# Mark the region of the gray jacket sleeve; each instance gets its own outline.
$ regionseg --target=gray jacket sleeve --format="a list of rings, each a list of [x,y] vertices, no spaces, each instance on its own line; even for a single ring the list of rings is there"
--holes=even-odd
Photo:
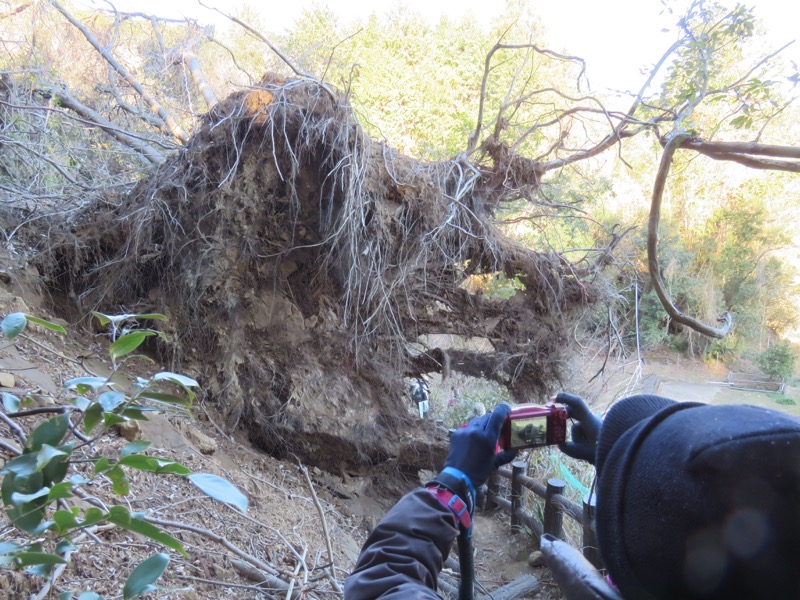
[[[353,573],[346,579],[344,589],[344,600],[401,599],[439,599],[436,591],[438,575],[458,533],[453,513],[443,505],[427,490],[419,489],[404,496],[385,516],[372,531],[362,549]]]

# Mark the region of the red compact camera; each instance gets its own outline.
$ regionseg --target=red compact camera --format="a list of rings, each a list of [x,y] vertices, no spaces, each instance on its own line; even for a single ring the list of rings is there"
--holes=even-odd
[[[566,439],[567,427],[567,409],[563,406],[554,404],[546,406],[531,404],[526,404],[513,407],[503,425],[498,442],[501,448],[505,450],[515,450],[564,443]]]

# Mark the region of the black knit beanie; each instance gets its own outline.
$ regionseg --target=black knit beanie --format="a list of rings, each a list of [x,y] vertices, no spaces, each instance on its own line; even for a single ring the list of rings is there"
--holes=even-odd
[[[611,577],[626,600],[661,598],[737,598],[800,599],[800,421],[782,413],[754,406],[738,405],[713,406],[690,402],[680,403],[656,396],[635,396],[619,401],[604,419],[597,446],[597,531],[599,547]]]

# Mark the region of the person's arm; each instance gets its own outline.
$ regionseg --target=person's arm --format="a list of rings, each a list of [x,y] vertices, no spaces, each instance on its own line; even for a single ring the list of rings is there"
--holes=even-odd
[[[344,595],[347,600],[355,600],[423,598],[439,598],[435,592],[438,575],[458,533],[454,512],[446,507],[427,489],[418,489],[404,496],[385,516],[370,534],[359,557],[354,571],[345,581]]]
[[[345,581],[345,599],[350,600],[395,599],[408,598],[417,599],[438,598],[435,592],[439,573],[458,533],[471,527],[471,516],[475,503],[475,488],[483,484],[496,467],[513,460],[514,452],[496,453],[497,441],[502,425],[511,409],[502,403],[492,412],[471,421],[467,427],[456,431],[452,436],[450,451],[443,470],[425,488],[416,490],[404,496],[387,514],[373,530],[365,543],[353,572]]]

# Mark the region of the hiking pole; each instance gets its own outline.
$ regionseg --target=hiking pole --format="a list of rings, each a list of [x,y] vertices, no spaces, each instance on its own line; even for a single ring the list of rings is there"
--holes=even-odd
[[[474,592],[474,565],[471,534],[472,532],[472,527],[460,531],[457,539],[459,558],[459,566],[461,575],[458,600],[473,600]]]

